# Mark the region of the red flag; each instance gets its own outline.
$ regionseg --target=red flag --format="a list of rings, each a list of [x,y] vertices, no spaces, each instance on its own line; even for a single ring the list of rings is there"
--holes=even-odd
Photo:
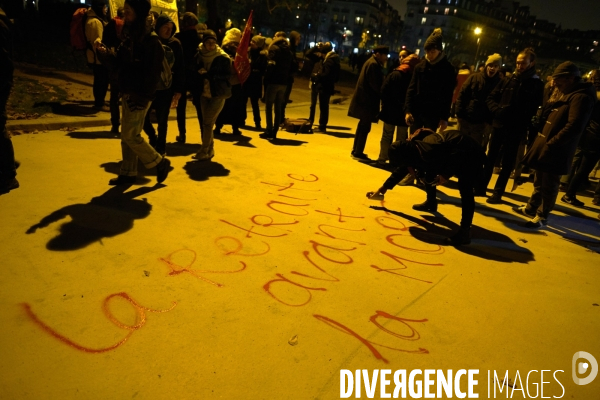
[[[250,61],[248,57],[248,48],[250,43],[252,32],[252,24],[253,10],[251,10],[239,45],[238,46],[234,62],[234,67],[237,73],[240,83],[243,84],[248,78],[250,74],[251,70]]]

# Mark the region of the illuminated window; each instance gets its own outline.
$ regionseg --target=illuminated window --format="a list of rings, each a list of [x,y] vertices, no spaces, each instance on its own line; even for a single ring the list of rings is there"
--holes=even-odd
[[[428,12],[429,7],[428,9],[428,7],[424,7],[424,14],[427,14]]]
[[[444,14],[446,15],[450,15],[449,14],[450,9],[449,8],[445,8]]]
[[[423,17],[421,23],[421,24],[425,24],[426,23],[426,19],[427,18]]]

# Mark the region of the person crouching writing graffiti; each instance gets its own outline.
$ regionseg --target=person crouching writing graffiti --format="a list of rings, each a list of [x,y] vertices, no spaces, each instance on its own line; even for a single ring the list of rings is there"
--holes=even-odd
[[[389,190],[394,188],[406,175],[408,171],[425,184],[427,198],[424,203],[414,205],[413,210],[422,211],[437,212],[436,186],[444,183],[453,176],[457,177],[462,206],[462,217],[459,231],[445,240],[445,244],[456,245],[470,244],[470,230],[474,214],[475,204],[473,191],[481,178],[485,158],[485,154],[481,146],[473,138],[463,135],[458,130],[448,130],[437,133],[429,129],[419,129],[409,140],[402,140],[392,143],[388,154],[390,163],[397,167],[391,175],[377,191],[367,193],[368,198],[380,198]]]

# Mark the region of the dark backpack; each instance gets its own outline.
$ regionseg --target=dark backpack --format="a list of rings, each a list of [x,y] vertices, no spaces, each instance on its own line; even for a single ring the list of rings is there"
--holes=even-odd
[[[164,57],[162,63],[162,68],[159,82],[156,90],[165,90],[170,88],[173,80],[172,69],[175,62],[175,58],[173,50],[167,45],[161,43],[164,51]],[[156,33],[152,32],[152,34],[157,36]]]
[[[306,119],[286,119],[284,123],[284,129],[289,132],[298,133],[313,133],[312,122]]]
[[[77,51],[82,51],[88,49],[89,47],[85,34],[85,27],[87,20],[87,8],[78,8],[74,13],[71,20],[70,25],[70,42],[73,49]]]

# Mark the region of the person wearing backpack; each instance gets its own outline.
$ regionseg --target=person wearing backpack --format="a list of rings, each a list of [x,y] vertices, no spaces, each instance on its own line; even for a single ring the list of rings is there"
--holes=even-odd
[[[149,13],[151,6],[149,0],[126,0],[124,7],[125,26],[123,30],[124,39],[116,52],[109,50],[103,43],[96,43],[96,52],[102,61],[118,69],[119,85],[123,100],[121,128],[121,146],[123,159],[118,177],[109,180],[110,185],[132,184],[136,182],[138,157],[147,169],[156,167],[157,180],[160,184],[166,179],[170,169],[170,160],[162,156],[144,140],[141,134],[145,116],[155,95],[161,76],[165,52],[158,36],[152,33],[152,27]]]
[[[105,105],[105,98],[108,91],[109,81],[109,70],[98,58],[94,47],[96,43],[101,43],[104,29],[106,25],[106,14],[107,8],[105,0],[93,0],[91,6],[87,12],[87,17],[84,30],[86,39],[88,43],[86,53],[87,63],[92,69],[94,77],[93,88],[94,108],[99,111],[110,111]]]
[[[320,117],[317,132],[326,132],[329,116],[329,101],[334,92],[334,83],[338,80],[340,72],[340,57],[333,51],[330,42],[318,44],[307,52],[306,57],[315,62],[311,76],[311,100],[309,121],[312,123],[315,117],[317,97],[319,102]]]
[[[149,110],[154,109],[156,113],[158,136],[150,120],[150,112],[146,113],[143,130],[149,137],[150,145],[155,148],[157,152],[163,155],[166,153],[166,142],[169,113],[172,105],[176,105],[184,91],[184,83],[185,79],[184,72],[184,63],[182,46],[179,40],[173,37],[176,27],[171,18],[165,14],[161,14],[156,20],[155,27],[155,32],[159,37],[165,51],[168,67],[163,64],[163,71],[156,96],[151,105]],[[168,79],[168,74],[171,74],[171,82],[163,82]]]

